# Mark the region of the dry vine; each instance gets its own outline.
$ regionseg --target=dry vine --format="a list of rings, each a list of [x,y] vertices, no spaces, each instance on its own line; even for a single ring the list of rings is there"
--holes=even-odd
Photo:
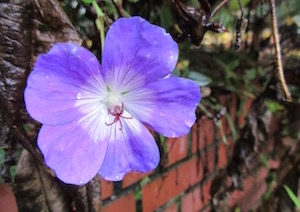
[[[292,102],[292,98],[286,83],[283,68],[281,54],[281,49],[279,36],[278,27],[277,21],[276,12],[275,0],[269,0],[270,6],[271,18],[273,34],[274,39],[275,43],[275,52],[276,60],[277,72],[277,76],[279,81],[286,100],[288,102]]]

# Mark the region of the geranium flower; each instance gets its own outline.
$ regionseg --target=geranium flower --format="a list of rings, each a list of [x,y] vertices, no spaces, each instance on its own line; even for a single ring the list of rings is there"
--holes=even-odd
[[[66,183],[81,185],[85,184],[98,173],[107,180],[117,181],[122,180],[125,174],[131,171],[146,172],[157,167],[160,157],[158,147],[148,128],[151,128],[167,137],[178,137],[188,133],[195,120],[195,108],[200,100],[200,89],[192,80],[171,76],[178,58],[178,47],[169,34],[162,28],[151,24],[139,17],[119,18],[110,28],[106,37],[101,66],[95,56],[84,48],[72,43],[59,43],[54,45],[47,54],[43,54],[39,56],[29,77],[25,91],[25,101],[27,110],[32,117],[43,124],[39,133],[37,142],[48,166],[54,170],[58,178]]]

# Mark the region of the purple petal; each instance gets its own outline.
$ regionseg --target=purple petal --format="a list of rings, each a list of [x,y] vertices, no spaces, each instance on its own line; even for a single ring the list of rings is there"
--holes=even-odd
[[[168,137],[177,137],[182,136],[188,133],[195,120],[195,110],[201,98],[199,86],[192,81],[191,80],[177,77],[170,77],[147,85],[142,89],[137,89],[131,92],[127,93],[125,99],[126,110],[140,121],[152,127],[156,131]]]
[[[107,145],[107,142],[101,141],[95,141],[89,136],[87,132],[78,126],[79,125],[69,124],[57,126],[51,126],[43,125],[39,133],[38,140],[38,145],[44,156],[46,164],[53,169],[59,179],[66,183],[72,184],[83,185],[92,179],[97,173],[101,165],[104,158]]]
[[[159,151],[156,143],[153,137],[146,127],[140,123],[140,122],[133,118],[134,119],[122,119],[122,129],[120,130],[117,123],[111,127],[112,131],[111,136],[107,149],[105,158],[99,172],[99,174],[107,180],[117,181],[122,180],[125,174],[131,171],[146,172],[155,169],[159,162]]]
[[[118,88],[127,91],[143,85],[147,82],[152,82],[164,77],[170,73],[175,67],[178,57],[178,46],[169,34],[162,28],[151,24],[142,18],[140,17],[133,17],[131,18],[121,18],[114,22],[107,33],[104,47],[102,63],[104,79],[112,89]]]
[[[33,70],[28,79],[25,91],[25,97],[26,109],[33,118],[44,124],[54,125],[57,124],[63,124],[76,119],[82,115],[78,107],[84,105],[83,100],[94,98],[99,98],[103,95],[102,91],[106,89],[100,74],[100,66],[96,57],[86,49],[75,44],[67,43],[61,43],[53,46],[47,54],[43,54],[38,57]]]

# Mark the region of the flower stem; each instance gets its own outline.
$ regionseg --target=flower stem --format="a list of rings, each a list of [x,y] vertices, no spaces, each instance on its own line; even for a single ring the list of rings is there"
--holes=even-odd
[[[96,10],[97,18],[95,22],[96,24],[96,26],[100,33],[101,50],[101,54],[103,52],[104,42],[105,37],[104,30],[104,14],[101,9],[96,0],[95,0],[91,2],[93,3],[92,4],[95,10]]]

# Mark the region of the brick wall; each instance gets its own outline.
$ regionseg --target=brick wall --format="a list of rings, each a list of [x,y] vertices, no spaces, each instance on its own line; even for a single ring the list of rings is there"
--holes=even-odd
[[[221,138],[220,129],[215,125],[213,120],[204,116],[200,116],[193,127],[190,134],[183,137],[177,138],[167,139],[162,157],[161,163],[155,171],[145,174],[131,173],[126,176],[123,181],[114,183],[102,180],[103,212],[130,211],[141,211],[145,212],[158,211],[173,212],[180,211],[184,212],[205,211],[210,211],[213,209],[217,211],[228,211],[234,207],[238,207],[245,210],[257,207],[260,203],[262,197],[268,189],[266,180],[269,175],[270,168],[278,168],[278,162],[274,160],[269,159],[270,167],[262,163],[259,159],[259,155],[251,156],[251,167],[242,166],[238,176],[228,174],[227,170],[229,162],[234,163],[232,160],[236,144],[233,139],[231,129],[226,119],[221,117],[223,129],[227,139],[227,143],[224,143]],[[229,94],[219,96],[220,102],[225,105],[233,121],[239,126],[243,126],[245,122],[245,118],[251,107],[252,103],[251,99],[247,100],[244,108],[244,112],[237,115],[237,100],[235,96]],[[266,155],[270,155],[274,149],[271,135],[264,147]],[[238,186],[232,186],[238,181]]]

